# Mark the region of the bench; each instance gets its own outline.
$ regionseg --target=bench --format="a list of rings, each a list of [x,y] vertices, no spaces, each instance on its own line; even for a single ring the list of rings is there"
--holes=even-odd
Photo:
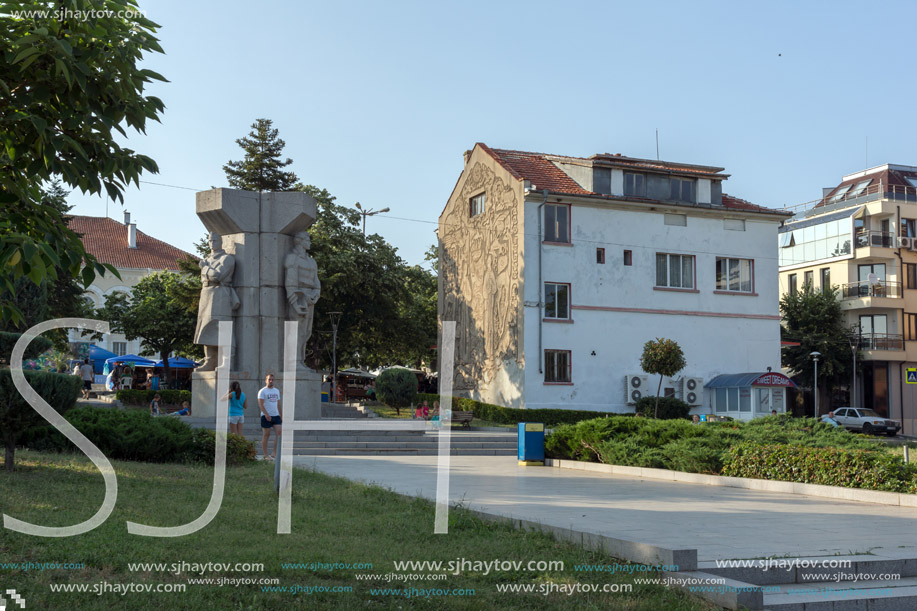
[[[473,416],[473,411],[453,411],[452,416],[451,422],[454,424],[462,424],[465,429],[470,429],[470,424],[472,420]]]

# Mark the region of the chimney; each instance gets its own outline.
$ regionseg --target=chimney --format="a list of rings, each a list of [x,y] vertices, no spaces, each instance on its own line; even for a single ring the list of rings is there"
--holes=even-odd
[[[464,163],[466,165],[467,165],[469,161],[472,152],[471,150],[467,150],[463,153]]]
[[[125,226],[130,225],[130,212],[125,210],[124,213],[124,222]]]
[[[128,226],[128,244],[129,248],[137,248],[136,239],[136,224],[131,222]],[[127,212],[126,215],[130,215]]]

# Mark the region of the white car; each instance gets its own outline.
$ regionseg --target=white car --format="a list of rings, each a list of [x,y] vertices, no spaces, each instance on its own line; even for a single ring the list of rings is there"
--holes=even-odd
[[[865,434],[874,434],[883,433],[889,436],[895,436],[901,428],[901,423],[895,420],[888,419],[883,417],[873,410],[864,408],[856,408],[848,407],[834,410],[836,419],[839,424],[852,431],[861,432]]]

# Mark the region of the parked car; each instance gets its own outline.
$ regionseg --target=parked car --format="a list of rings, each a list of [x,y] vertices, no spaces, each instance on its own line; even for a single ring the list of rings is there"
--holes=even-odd
[[[900,422],[882,417],[872,409],[846,407],[834,410],[836,421],[849,430],[870,434],[884,433],[889,436],[895,436],[902,427]]]

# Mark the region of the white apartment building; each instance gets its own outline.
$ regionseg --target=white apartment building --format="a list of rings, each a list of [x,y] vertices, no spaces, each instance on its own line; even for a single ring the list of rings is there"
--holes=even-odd
[[[661,394],[674,394],[694,404],[696,413],[720,413],[744,419],[785,408],[785,376],[762,374],[780,370],[780,348],[776,243],[778,226],[790,214],[761,207],[722,193],[723,168],[645,160],[607,154],[583,158],[494,149],[480,143],[465,153],[465,167],[440,218],[440,321],[456,321],[455,394],[510,407],[575,409],[632,412],[634,397],[657,392],[658,376],[645,377],[638,363],[646,341],[664,337],[680,343],[688,365],[675,379],[664,379]],[[718,376],[755,373],[758,387],[728,388]]]

